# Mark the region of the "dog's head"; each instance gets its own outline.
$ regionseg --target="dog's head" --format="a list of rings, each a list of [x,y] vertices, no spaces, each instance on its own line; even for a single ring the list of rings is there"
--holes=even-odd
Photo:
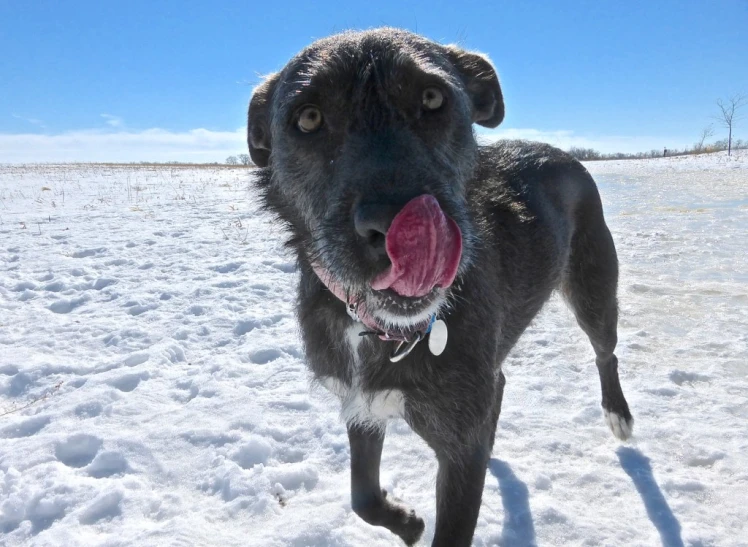
[[[249,150],[254,163],[265,168],[259,177],[267,204],[292,226],[298,251],[320,272],[358,302],[364,302],[367,309],[382,325],[409,326],[431,315],[445,300],[449,284],[469,267],[475,238],[466,200],[466,186],[476,168],[477,150],[472,123],[495,128],[504,118],[504,105],[497,75],[487,57],[452,46],[443,46],[416,35],[395,29],[378,29],[373,31],[344,33],[315,42],[292,59],[281,71],[270,76],[255,90],[249,106],[248,129]]]

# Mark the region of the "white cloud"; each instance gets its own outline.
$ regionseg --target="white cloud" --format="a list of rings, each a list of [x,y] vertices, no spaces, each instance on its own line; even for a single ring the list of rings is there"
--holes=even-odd
[[[109,114],[104,113],[99,115],[106,120],[105,121],[109,126],[117,128],[123,126],[123,121],[121,117],[116,116]]]
[[[12,116],[13,117],[44,129],[47,128],[43,121],[38,119],[21,116],[17,114],[13,113]]]
[[[138,162],[142,161],[163,162],[170,161],[193,162],[223,162],[227,156],[247,152],[245,128],[240,128],[233,131],[212,131],[204,129],[196,129],[184,132],[176,132],[160,129],[150,129],[139,131],[78,130],[55,135],[35,134],[0,134],[0,163],[67,162]]]
[[[107,114],[101,114],[112,128],[105,130],[78,130],[55,135],[45,134],[0,134],[0,163],[65,162],[138,162],[142,161],[223,162],[227,156],[247,152],[245,128],[239,128],[234,131],[212,131],[204,129],[196,129],[184,132],[177,132],[154,128],[140,131],[127,130],[123,128],[121,118]],[[496,130],[478,130],[479,142],[488,143],[500,139],[524,139],[546,142],[563,149],[573,146],[593,148],[602,152],[642,152],[667,146],[671,148],[686,146],[690,143],[656,137],[587,136],[564,130],[552,131],[507,128]]]
[[[623,136],[595,135],[578,135],[572,131],[564,130],[549,131],[533,129],[507,128],[508,129],[486,130],[481,129],[477,131],[480,143],[485,144],[502,139],[521,139],[548,143],[564,150],[574,147],[592,148],[604,153],[611,153],[618,152],[627,153],[646,152],[653,149],[660,150],[664,147],[673,148],[683,148],[692,144],[679,138],[648,136],[627,137]]]

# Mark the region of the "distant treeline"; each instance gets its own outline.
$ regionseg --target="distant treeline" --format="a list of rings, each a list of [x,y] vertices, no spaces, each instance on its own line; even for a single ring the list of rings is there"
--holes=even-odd
[[[728,149],[728,139],[722,139],[710,144],[696,144],[692,147],[687,147],[683,149],[674,149],[668,148],[658,149],[654,149],[647,152],[633,153],[602,153],[596,150],[590,148],[576,147],[571,147],[568,151],[574,158],[583,161],[608,160],[633,159],[639,159],[676,156],[691,155],[723,151]],[[748,140],[734,139],[732,143],[732,149],[748,149]]]

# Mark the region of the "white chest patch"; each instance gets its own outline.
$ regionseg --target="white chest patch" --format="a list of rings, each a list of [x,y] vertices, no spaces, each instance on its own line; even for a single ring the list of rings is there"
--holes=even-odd
[[[347,424],[355,424],[373,427],[385,427],[387,419],[402,417],[404,413],[404,394],[399,390],[373,391],[365,391],[361,389],[359,377],[360,363],[359,349],[363,339],[358,335],[362,328],[361,324],[356,324],[348,328],[347,336],[351,352],[351,374],[352,380],[351,387],[332,377],[323,378],[320,383],[341,400],[341,416]]]

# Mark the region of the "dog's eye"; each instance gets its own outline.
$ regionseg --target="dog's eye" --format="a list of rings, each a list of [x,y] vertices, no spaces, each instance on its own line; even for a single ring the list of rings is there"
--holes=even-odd
[[[321,127],[322,121],[322,113],[317,107],[311,106],[305,106],[300,112],[297,125],[300,130],[305,133],[309,133],[317,131]]]
[[[422,97],[422,103],[425,109],[430,110],[435,110],[439,109],[442,105],[444,101],[444,97],[442,91],[435,87],[429,87],[424,90]]]

